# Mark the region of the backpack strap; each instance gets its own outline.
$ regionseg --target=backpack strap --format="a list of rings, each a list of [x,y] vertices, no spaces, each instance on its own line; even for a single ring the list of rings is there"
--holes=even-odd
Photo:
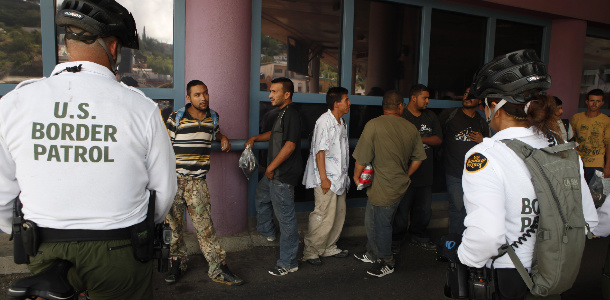
[[[446,127],[447,125],[455,116],[459,107],[454,108],[451,112],[450,112],[448,117],[445,121],[443,125],[443,127]]]
[[[177,132],[180,120],[182,119],[186,110],[186,107],[183,107],[176,111],[175,124],[175,128],[174,133],[176,134]],[[218,123],[218,115],[214,110],[210,109],[210,114],[213,122],[213,126],[215,129]],[[214,137],[212,137],[213,141]]]
[[[554,154],[565,151],[573,150],[578,145],[574,142],[565,142],[567,143],[560,144],[553,146],[539,149],[539,150],[552,154]]]
[[[533,289],[534,284],[529,274],[516,254],[512,246],[505,244],[507,246],[506,250],[509,256],[515,267],[527,286],[530,291]]]
[[[185,107],[183,107],[176,111],[175,122],[175,126],[174,133],[176,134],[178,129],[179,123],[182,118],[184,115],[185,111]]]
[[[214,110],[210,109],[211,119],[212,117],[213,123],[214,128],[216,128],[218,121],[218,116],[216,112]]]

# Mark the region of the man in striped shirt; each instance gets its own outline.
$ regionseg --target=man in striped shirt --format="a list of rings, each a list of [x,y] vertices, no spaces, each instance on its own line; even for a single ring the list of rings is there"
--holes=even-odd
[[[231,147],[229,140],[221,134],[218,124],[219,115],[209,108],[209,96],[207,86],[199,80],[192,80],[187,85],[187,99],[189,103],[183,108],[171,114],[166,123],[167,128],[176,156],[176,169],[178,180],[178,190],[167,219],[173,232],[170,246],[171,264],[171,269],[165,279],[166,283],[173,284],[179,279],[181,272],[186,270],[187,255],[183,235],[184,226],[183,221],[184,211],[187,207],[197,234],[199,245],[209,265],[208,275],[213,281],[233,285],[242,285],[244,281],[230,271],[225,261],[226,253],[220,246],[216,236],[211,217],[211,209],[209,192],[205,179],[206,175],[210,168],[211,142],[215,138],[221,142],[221,150],[229,152]]]

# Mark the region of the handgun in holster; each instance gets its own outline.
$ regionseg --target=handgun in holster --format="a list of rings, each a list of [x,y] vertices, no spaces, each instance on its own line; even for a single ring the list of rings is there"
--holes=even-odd
[[[154,244],[155,252],[155,257],[158,261],[158,265],[157,267],[158,271],[163,273],[168,271],[168,260],[170,256],[170,246],[172,235],[172,231],[168,224],[164,222],[156,225],[156,229],[155,246]]]
[[[140,223],[134,225],[130,228],[131,232],[131,240],[135,258],[139,261],[144,263],[154,259],[158,259],[158,268],[159,272],[166,272],[168,268],[169,249],[169,245],[171,241],[171,230],[167,224],[162,223],[154,225],[154,220],[156,196],[156,191],[150,191],[150,195],[146,219]]]
[[[13,208],[12,231],[10,238],[13,242],[13,252],[14,262],[17,264],[29,264],[29,257],[37,254],[40,241],[37,224],[24,218],[22,211],[23,206],[18,196],[14,201]]]

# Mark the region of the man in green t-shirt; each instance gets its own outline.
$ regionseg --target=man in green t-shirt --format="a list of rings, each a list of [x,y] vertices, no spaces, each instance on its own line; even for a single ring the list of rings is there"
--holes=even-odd
[[[576,114],[572,117],[572,126],[576,140],[579,145],[577,149],[584,164],[584,173],[585,179],[588,184],[597,169],[604,172],[604,177],[610,177],[610,155],[605,155],[610,149],[610,118],[598,110],[604,105],[604,92],[599,89],[594,89],[588,93],[586,103],[587,107],[587,111]]]
[[[392,231],[392,219],[402,197],[411,182],[410,177],[426,158],[425,152],[420,134],[414,125],[402,117],[405,106],[402,96],[397,91],[387,91],[382,99],[383,115],[368,122],[365,127],[353,153],[355,159],[354,180],[356,184],[366,164],[371,164],[374,171],[374,177],[371,185],[367,190],[368,199],[365,214],[365,225],[367,233],[367,251],[353,255],[358,259],[375,265],[366,273],[372,276],[382,277],[394,271],[394,259],[391,251]]]

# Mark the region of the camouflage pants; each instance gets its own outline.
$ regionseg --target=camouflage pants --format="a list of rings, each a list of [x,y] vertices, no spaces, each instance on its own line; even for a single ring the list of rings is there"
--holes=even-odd
[[[208,276],[213,279],[221,273],[219,266],[225,260],[226,252],[220,247],[211,218],[211,209],[209,192],[207,184],[205,180],[196,178],[189,176],[178,175],[178,189],[171,209],[166,218],[172,230],[172,238],[170,246],[170,256],[180,258],[181,262],[180,268],[184,271],[187,269],[187,256],[186,247],[183,237],[183,231],[185,230],[184,213],[186,207],[191,218],[197,235],[199,246],[203,254],[209,265]]]

